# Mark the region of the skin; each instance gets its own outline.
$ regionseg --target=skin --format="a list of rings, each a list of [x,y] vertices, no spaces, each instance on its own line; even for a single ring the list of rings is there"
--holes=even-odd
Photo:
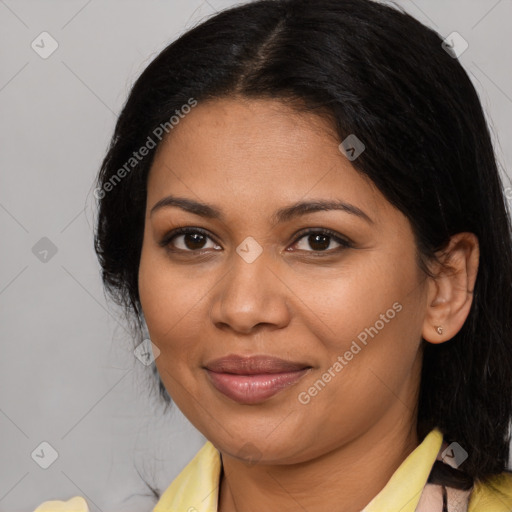
[[[357,172],[338,148],[340,142],[327,121],[313,114],[298,113],[279,101],[233,97],[201,103],[186,116],[159,147],[148,178],[147,208],[139,277],[140,300],[151,338],[161,352],[155,363],[168,392],[185,415],[220,451],[224,468],[219,491],[220,512],[303,509],[312,512],[329,510],[360,511],[385,485],[393,473],[419,442],[416,432],[416,408],[420,378],[422,337],[435,344],[449,340],[461,327],[469,311],[478,264],[478,242],[472,233],[458,233],[440,259],[451,263],[450,273],[432,263],[437,279],[428,278],[418,267],[414,238],[408,219],[388,202],[372,183]],[[231,354],[248,355],[263,354],[308,364],[312,368],[299,382],[260,404],[244,406],[226,397],[212,386],[203,367],[208,361]],[[332,379],[306,405],[298,400],[349,348],[360,333],[374,324],[397,302],[402,307]],[[340,210],[312,212],[273,224],[274,212],[295,202],[313,200],[341,200],[362,210],[371,220]],[[215,206],[224,217],[213,220],[172,205],[150,212],[160,200],[170,194]],[[352,246],[344,247],[333,238],[321,239],[320,247],[298,231],[307,228],[333,230],[341,239],[348,238]],[[179,234],[164,248],[158,243],[175,228],[185,226],[204,229],[209,236],[199,240]],[[254,238],[264,251],[252,263],[245,261],[235,250],[248,237]]]

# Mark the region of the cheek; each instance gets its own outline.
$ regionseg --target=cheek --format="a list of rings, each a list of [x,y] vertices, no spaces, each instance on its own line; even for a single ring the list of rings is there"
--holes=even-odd
[[[198,376],[201,372],[200,366],[203,361],[204,344],[208,342],[204,334],[208,332],[209,313],[208,309],[210,293],[216,285],[218,278],[213,272],[190,265],[172,265],[164,251],[143,245],[139,270],[139,297],[151,340],[160,349],[160,354],[156,361],[156,365],[161,378],[167,390],[185,413],[187,409],[186,403],[190,401],[190,394],[196,396],[200,394]]]
[[[336,422],[343,422],[344,412],[341,416],[329,409],[332,404],[337,404],[345,410],[362,417],[385,409],[395,400],[401,389],[414,387],[414,378],[423,321],[424,290],[421,274],[413,257],[395,255],[385,261],[381,258],[366,258],[364,268],[351,268],[342,276],[334,280],[317,281],[313,288],[310,282],[296,280],[298,294],[305,293],[307,308],[303,308],[304,312],[313,311],[302,317],[309,319],[307,327],[317,341],[315,346],[309,348],[309,352],[319,354],[320,367],[301,388],[302,403],[309,401],[308,407],[325,411],[319,414]]]
[[[192,287],[183,286],[182,279],[179,273],[170,273],[164,259],[154,250],[143,246],[139,270],[139,295],[144,316],[152,342],[156,344],[161,352],[160,356],[157,361],[157,366],[161,364],[161,360],[167,360],[170,351],[179,351],[179,345],[186,345],[187,340],[176,335],[183,324],[187,322],[187,314],[193,314],[193,304],[197,301],[196,297],[197,293]],[[170,344],[169,340],[176,340]],[[174,356],[171,360],[175,360]]]
[[[205,316],[200,310],[203,304],[201,299],[204,295],[203,287],[196,282],[196,285],[180,272],[170,272],[168,263],[155,251],[147,250],[143,248],[139,270],[139,292],[141,304],[151,340],[161,351],[155,362],[160,377],[169,395],[187,417],[201,430],[202,426],[201,410],[196,411],[194,407],[198,400],[190,398],[200,396],[197,374],[200,357],[198,339],[203,329],[202,320]]]
[[[357,340],[362,347],[370,345],[369,340],[380,339],[380,344],[400,344],[400,340],[411,340],[410,334],[421,332],[421,316],[417,314],[421,307],[422,296],[421,275],[413,256],[401,255],[389,255],[386,259],[378,252],[364,257],[355,259],[335,275],[331,273],[324,275],[317,274],[314,283],[309,275],[297,273],[288,277],[288,281],[298,299],[295,303],[300,312],[301,320],[306,320],[308,329],[314,333],[317,340],[321,341],[324,350],[332,356],[341,354],[350,349],[352,342]]]
[[[199,329],[201,317],[196,313],[201,307],[208,289],[212,288],[215,282],[206,272],[199,273],[186,265],[172,266],[164,251],[151,247],[149,243],[143,246],[139,269],[138,285],[141,304],[148,327],[154,337],[155,342],[172,338],[184,343],[188,342],[185,329],[185,339],[178,338],[173,334],[179,330],[183,330],[183,325],[187,325],[190,330],[196,325]]]

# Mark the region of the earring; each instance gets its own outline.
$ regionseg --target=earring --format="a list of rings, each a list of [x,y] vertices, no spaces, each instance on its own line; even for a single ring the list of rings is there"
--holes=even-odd
[[[437,326],[435,327],[438,334],[441,335],[443,334],[443,330],[442,326]]]

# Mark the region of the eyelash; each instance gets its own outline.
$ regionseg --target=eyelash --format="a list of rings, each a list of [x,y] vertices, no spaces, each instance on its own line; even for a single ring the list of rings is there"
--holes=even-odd
[[[311,253],[320,256],[325,256],[340,252],[345,249],[354,247],[353,243],[347,239],[340,237],[335,231],[323,228],[321,229],[308,229],[301,231],[295,235],[295,239],[292,245],[294,245],[303,238],[312,235],[318,234],[327,236],[340,245],[340,247],[334,249],[323,251],[303,251],[307,253]],[[171,252],[194,253],[199,253],[203,249],[191,250],[187,250],[172,248],[171,243],[173,239],[181,235],[192,234],[201,234],[208,238],[218,245],[220,245],[204,230],[200,228],[190,227],[181,227],[183,228],[178,228],[165,235],[163,239],[159,243],[160,246]]]

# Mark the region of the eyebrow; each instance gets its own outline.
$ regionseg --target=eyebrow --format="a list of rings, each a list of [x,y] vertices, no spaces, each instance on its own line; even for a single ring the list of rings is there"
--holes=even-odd
[[[373,220],[363,211],[359,208],[346,202],[339,200],[312,200],[310,201],[302,201],[280,209],[272,216],[272,223],[275,224],[286,222],[294,218],[307,214],[316,212],[336,210],[345,212],[358,217],[373,225]],[[177,207],[196,215],[207,218],[225,220],[221,210],[211,205],[186,198],[172,196],[168,196],[158,201],[152,208],[150,212],[150,217],[158,210],[169,207]]]

